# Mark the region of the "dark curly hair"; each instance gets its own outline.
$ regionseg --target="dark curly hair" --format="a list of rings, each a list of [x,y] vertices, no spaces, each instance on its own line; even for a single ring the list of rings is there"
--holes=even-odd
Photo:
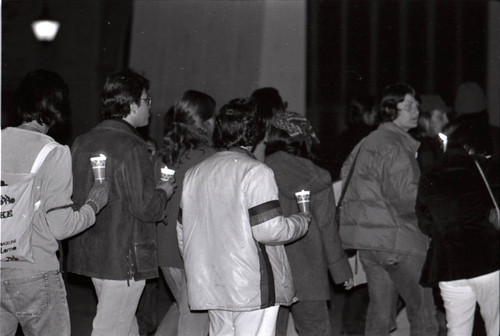
[[[177,100],[172,108],[167,112],[166,119],[166,130],[164,138],[163,161],[168,165],[172,165],[179,162],[183,155],[203,144],[211,144],[212,140],[212,132],[206,128],[205,122],[215,115],[216,101],[210,96],[201,92],[192,90],[188,90]]]
[[[381,122],[387,122],[395,120],[398,116],[399,110],[398,112],[397,104],[403,101],[406,95],[409,94],[415,97],[415,91],[410,85],[402,83],[398,83],[396,84],[387,86],[384,90],[382,96],[380,110],[380,118]]]
[[[128,69],[115,72],[108,76],[104,85],[101,97],[101,113],[102,119],[121,119],[130,114],[130,105],[134,103],[140,105],[140,100],[143,90],[148,90],[150,84],[148,79]]]
[[[52,71],[40,69],[27,73],[20,83],[16,91],[15,96],[17,111],[23,122],[37,121],[38,123],[47,125],[49,127],[61,124],[68,118],[71,112],[69,98],[69,93],[67,85],[60,75]]]
[[[264,138],[266,128],[265,123],[258,112],[256,104],[252,98],[238,98],[232,100],[221,108],[220,112],[215,121],[214,140],[215,146],[219,148],[228,148],[238,146],[249,146],[254,147],[258,142]]]

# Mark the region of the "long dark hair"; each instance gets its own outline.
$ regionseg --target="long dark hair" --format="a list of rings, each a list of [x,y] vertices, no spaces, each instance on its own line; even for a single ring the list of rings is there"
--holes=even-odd
[[[212,131],[206,128],[206,121],[214,117],[216,104],[215,100],[210,96],[204,93],[193,90],[188,90],[177,100],[172,108],[167,112],[166,121],[166,130],[164,138],[163,162],[170,166],[180,162],[182,156],[201,145],[211,145],[212,141]]]

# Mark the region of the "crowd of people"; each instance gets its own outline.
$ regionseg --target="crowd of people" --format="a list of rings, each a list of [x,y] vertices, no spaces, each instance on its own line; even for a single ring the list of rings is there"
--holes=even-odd
[[[153,331],[156,336],[177,335],[286,335],[290,314],[299,335],[332,335],[328,304],[333,283],[348,291],[355,286],[347,252],[355,251],[366,274],[366,294],[357,305],[352,299],[343,315],[361,316],[364,330],[352,332],[345,323],[344,334],[387,335],[397,327],[395,319],[400,307],[405,305],[412,336],[471,335],[476,305],[480,306],[487,336],[499,336],[499,216],[500,170],[493,156],[484,94],[476,83],[466,83],[459,88],[453,111],[437,94],[418,95],[410,85],[399,83],[387,86],[380,97],[362,96],[348,104],[348,129],[337,138],[334,170],[324,170],[315,153],[319,139],[305,115],[290,111],[276,88],[259,88],[248,97],[232,99],[216,111],[216,101],[208,94],[193,90],[183,92],[166,114],[163,142],[158,147],[136,129],[148,125],[152,98],[148,92],[149,80],[130,69],[109,74],[101,93],[101,123],[76,138],[70,149],[46,135],[70,114],[68,88],[62,77],[52,71],[38,70],[26,74],[16,92],[17,109],[23,124],[2,130],[2,218],[13,217],[3,207],[16,201],[3,191],[30,181],[29,197],[35,205],[31,215],[18,220],[30,223],[29,258],[24,260],[12,250],[1,264],[0,335],[15,335],[19,325],[25,335],[69,335],[72,328],[58,253],[62,239],[67,242],[66,271],[91,278],[98,304],[92,324],[92,335],[140,336],[137,307],[151,280],[162,276],[175,301]],[[340,218],[337,222],[332,182],[338,178],[345,184]],[[310,192],[310,209],[301,212],[294,195],[302,189]],[[89,158],[105,156],[105,176],[97,179]],[[165,166],[175,171],[175,178],[163,179],[161,171]]]

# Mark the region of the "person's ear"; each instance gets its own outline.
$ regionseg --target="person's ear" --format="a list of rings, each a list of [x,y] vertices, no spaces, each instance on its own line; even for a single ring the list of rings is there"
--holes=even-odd
[[[136,114],[139,107],[135,102],[133,103],[131,103],[130,106],[130,113],[132,114]]]

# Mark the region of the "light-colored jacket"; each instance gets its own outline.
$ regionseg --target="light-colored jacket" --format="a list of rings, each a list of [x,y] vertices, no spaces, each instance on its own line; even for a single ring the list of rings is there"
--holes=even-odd
[[[212,310],[247,311],[260,309],[276,305],[289,305],[295,301],[295,293],[289,264],[282,244],[299,238],[307,232],[308,224],[304,217],[296,214],[288,218],[283,217],[278,199],[278,191],[272,170],[263,163],[257,160],[247,151],[238,148],[232,150],[218,152],[190,169],[185,175],[177,232],[180,250],[184,260],[188,289],[189,307],[194,310]]]
[[[416,158],[419,143],[401,128],[391,122],[382,124],[355,147],[342,167],[341,176],[344,184],[356,154],[360,148],[352,177],[342,204],[340,233],[344,249],[366,249],[425,256],[427,247],[427,237],[419,231],[415,210],[416,198],[420,172]]]

